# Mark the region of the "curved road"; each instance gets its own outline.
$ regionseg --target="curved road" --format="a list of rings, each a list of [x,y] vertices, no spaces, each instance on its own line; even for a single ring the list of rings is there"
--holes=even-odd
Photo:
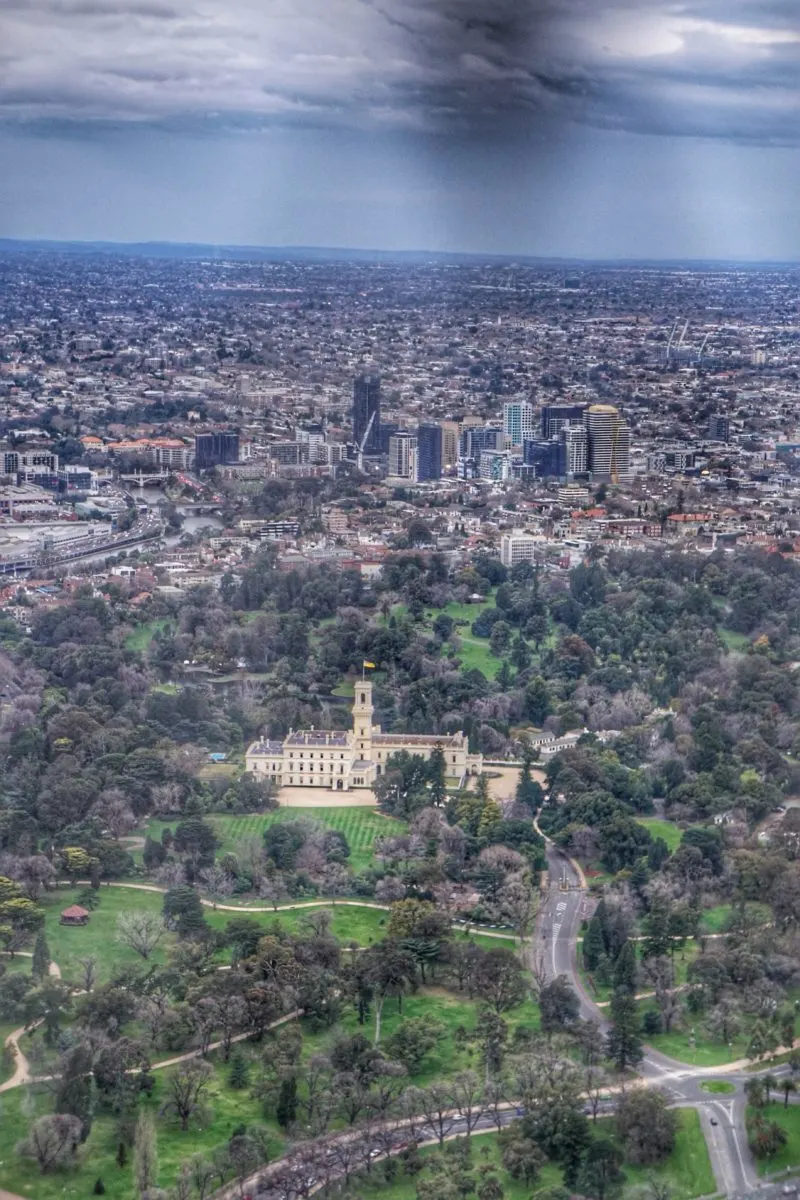
[[[689,1106],[698,1109],[719,1191],[729,1196],[744,1195],[759,1186],[757,1170],[747,1142],[744,1119],[746,1102],[742,1087],[744,1080],[753,1076],[743,1073],[745,1062],[713,1068],[696,1067],[677,1061],[645,1045],[645,1054],[639,1068],[641,1082],[664,1089],[676,1106]],[[609,1027],[604,1011],[594,1003],[583,984],[577,964],[577,941],[582,921],[589,913],[583,873],[578,865],[546,839],[549,880],[529,954],[544,953],[544,962],[549,978],[565,975],[579,997],[581,1018],[597,1023],[604,1035]],[[707,1094],[700,1086],[703,1079],[724,1076],[736,1089],[735,1093],[724,1096]]]

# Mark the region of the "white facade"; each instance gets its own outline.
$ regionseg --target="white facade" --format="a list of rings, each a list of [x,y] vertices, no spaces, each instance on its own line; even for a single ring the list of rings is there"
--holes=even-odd
[[[531,535],[517,531],[504,535],[501,539],[500,555],[502,564],[509,568],[522,561],[535,562],[537,547],[541,547],[541,540]]]
[[[562,428],[560,435],[565,446],[566,468],[566,474],[568,478],[588,472],[588,435],[585,425],[567,425]]]
[[[309,730],[293,731],[282,741],[263,739],[250,745],[246,752],[246,770],[280,785],[294,787],[313,787],[336,791],[369,788],[384,771],[391,756],[403,751],[428,759],[437,747],[444,755],[446,776],[460,780],[482,770],[482,756],[469,753],[467,736],[462,733],[435,735],[386,734],[373,721],[372,684],[366,680],[356,683],[353,710],[353,729],[349,731]]]
[[[415,481],[417,476],[417,438],[410,433],[399,431],[391,436],[389,442],[388,473],[390,477]]]
[[[535,428],[534,406],[526,401],[504,403],[503,418],[503,431],[510,437],[512,445],[521,446],[524,439],[533,437]]]

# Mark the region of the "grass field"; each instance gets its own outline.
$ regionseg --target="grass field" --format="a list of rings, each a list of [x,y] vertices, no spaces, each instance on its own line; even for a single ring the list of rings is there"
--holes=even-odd
[[[403,822],[383,815],[371,808],[355,807],[327,808],[309,809],[282,808],[266,813],[257,813],[240,816],[223,814],[212,814],[208,817],[222,843],[218,854],[235,853],[237,843],[248,838],[261,838],[265,829],[277,821],[308,819],[318,821],[343,833],[347,839],[351,852],[349,863],[356,872],[361,871],[372,863],[374,837],[402,833],[406,827]],[[174,828],[176,823],[152,820],[147,831],[152,838],[160,839],[162,830],[166,827]]]
[[[712,933],[724,932],[732,911],[732,906],[728,904],[722,904],[703,911],[700,926],[701,932]],[[757,902],[747,904],[747,910],[766,923],[771,920],[771,911],[768,905]]]
[[[41,1175],[34,1163],[17,1157],[13,1148],[25,1134],[32,1119],[51,1109],[52,1101],[48,1093],[38,1097],[31,1088],[20,1088],[3,1095],[0,1125],[0,1186],[17,1195],[37,1200],[60,1200],[91,1196],[96,1180],[102,1177],[109,1200],[134,1200],[135,1194],[130,1158],[124,1168],[118,1167],[115,1158],[117,1148],[116,1119],[103,1114],[95,1119],[88,1141],[79,1149],[77,1167]],[[158,1113],[165,1100],[168,1072],[156,1072],[152,1096],[143,1098],[143,1104],[154,1113],[158,1137],[159,1183],[164,1188],[174,1183],[180,1164],[193,1154],[199,1152],[209,1155],[214,1148],[225,1143],[238,1125],[260,1123],[259,1106],[250,1098],[248,1089],[234,1090],[227,1086],[227,1069],[213,1057],[209,1060],[215,1067],[205,1122],[193,1121],[189,1131],[181,1132],[176,1122]],[[273,1156],[280,1152],[280,1141],[274,1129],[271,1150]]]
[[[562,1181],[561,1169],[551,1164],[545,1164],[533,1187],[514,1181],[500,1165],[499,1149],[496,1134],[472,1134],[472,1167],[476,1172],[482,1165],[495,1167],[504,1192],[505,1200],[528,1200],[535,1190],[559,1186]],[[343,1200],[392,1200],[416,1200],[416,1178],[401,1175],[388,1185],[377,1168],[373,1178],[353,1184],[342,1193]],[[438,1147],[427,1147],[422,1150],[423,1159],[429,1160],[438,1152]],[[430,1178],[426,1173],[422,1178]]]
[[[751,640],[748,636],[735,631],[724,628],[718,628],[717,633],[727,650],[741,652],[747,650],[751,644]]]
[[[662,1164],[644,1168],[624,1165],[626,1181],[622,1196],[641,1195],[651,1180],[669,1184],[671,1200],[692,1200],[696,1197],[713,1193],[716,1186],[698,1115],[694,1110],[680,1110],[676,1146],[671,1156]],[[563,1184],[560,1168],[546,1163],[534,1185],[521,1184],[512,1179],[501,1166],[497,1134],[489,1133],[472,1135],[472,1169],[477,1172],[482,1165],[494,1167],[504,1192],[505,1200],[530,1200],[542,1190]],[[416,1180],[402,1175],[388,1185],[376,1170],[374,1180],[359,1181],[343,1193],[345,1200],[408,1200],[416,1200]],[[612,1122],[601,1121],[595,1128],[598,1135],[607,1135],[612,1132]],[[436,1146],[422,1150],[423,1157],[428,1158],[440,1152]]]
[[[361,946],[369,946],[385,937],[385,927],[390,913],[375,909],[336,905],[323,902],[312,909],[300,909],[272,912],[241,914],[261,923],[266,931],[277,921],[286,932],[299,933],[303,931],[310,914],[326,908],[333,914],[331,929],[332,935],[344,945],[355,943]],[[236,917],[235,912],[205,909],[207,923],[216,929],[224,929],[228,922]]]
[[[705,1080],[700,1085],[701,1089],[706,1092],[712,1094],[733,1094],[736,1090],[735,1085],[724,1080]]]
[[[125,648],[142,653],[146,653],[157,633],[162,632],[174,624],[171,618],[162,618],[139,624],[125,638]]]
[[[697,942],[687,941],[682,948],[676,951],[674,958],[674,976],[675,986],[683,985],[686,981],[688,967],[700,951]],[[597,984],[592,987],[582,966],[582,960],[579,960],[579,969],[590,993],[595,1000],[603,1002],[610,1000],[613,989],[613,984]],[[640,977],[637,987],[638,992],[650,991],[652,987],[644,972],[640,972]],[[637,943],[637,954],[640,955],[642,943]]]
[[[699,1066],[718,1066],[746,1057],[748,1036],[742,1034],[732,1042],[730,1050],[727,1043],[710,1041],[706,1037],[700,1024],[693,1026],[695,1033],[695,1046],[691,1044],[691,1027],[647,1037],[646,1042],[660,1052],[679,1061]]]
[[[74,902],[81,889],[61,888],[44,896],[41,902],[46,911],[45,932],[52,959],[59,965],[65,982],[77,984],[80,977],[79,959],[91,954],[97,958],[100,982],[105,982],[115,967],[135,963],[143,965],[143,959],[132,950],[120,944],[115,938],[118,915],[136,909],[144,909],[161,915],[163,898],[158,894],[104,886],[100,891],[100,904],[91,914],[87,926],[60,926],[60,912]],[[163,963],[170,938],[165,938],[152,955],[151,962]]]
[[[675,1148],[672,1154],[665,1162],[654,1167],[637,1167],[626,1165],[624,1169],[628,1185],[625,1192],[644,1187],[652,1180],[670,1184],[671,1200],[690,1200],[694,1197],[715,1193],[716,1185],[698,1113],[692,1109],[679,1109],[677,1113],[679,1122]]]
[[[413,1082],[421,1086],[436,1082],[463,1069],[480,1069],[477,1049],[473,1045],[460,1046],[455,1035],[460,1026],[469,1031],[475,1029],[477,1014],[476,1003],[445,988],[433,985],[421,988],[414,994],[404,997],[401,1012],[395,999],[388,1000],[383,1009],[381,1042],[385,1041],[405,1018],[431,1015],[444,1024],[447,1030],[438,1045],[424,1059],[419,1073],[413,1076]],[[359,1026],[355,1009],[350,1004],[345,1010],[341,1021],[334,1030],[317,1033],[305,1032],[304,1053],[307,1057],[324,1051],[343,1030],[350,1034],[361,1032],[371,1040],[374,1034],[374,1016],[363,1026]],[[512,1034],[520,1026],[538,1031],[540,1022],[538,1007],[529,1000],[503,1015]]]
[[[782,1102],[768,1104],[761,1110],[768,1119],[776,1121],[787,1133],[788,1139],[784,1148],[770,1160],[758,1161],[758,1172],[762,1175],[800,1164],[800,1106],[791,1105],[785,1109]]]
[[[667,845],[671,853],[675,851],[680,843],[682,835],[682,830],[672,822],[655,817],[642,817],[637,819],[637,823],[649,830],[651,836],[655,839],[661,838]]]

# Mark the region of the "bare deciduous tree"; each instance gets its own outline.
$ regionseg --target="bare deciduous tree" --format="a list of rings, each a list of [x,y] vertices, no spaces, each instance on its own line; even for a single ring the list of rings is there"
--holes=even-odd
[[[149,959],[153,951],[166,933],[166,927],[161,916],[143,909],[119,915],[117,922],[117,940],[132,949],[145,960]]]

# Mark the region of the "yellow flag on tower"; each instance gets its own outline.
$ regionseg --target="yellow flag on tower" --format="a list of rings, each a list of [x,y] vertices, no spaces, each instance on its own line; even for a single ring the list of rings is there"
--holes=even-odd
[[[372,661],[364,660],[362,666],[366,669],[375,669],[375,665]]]

